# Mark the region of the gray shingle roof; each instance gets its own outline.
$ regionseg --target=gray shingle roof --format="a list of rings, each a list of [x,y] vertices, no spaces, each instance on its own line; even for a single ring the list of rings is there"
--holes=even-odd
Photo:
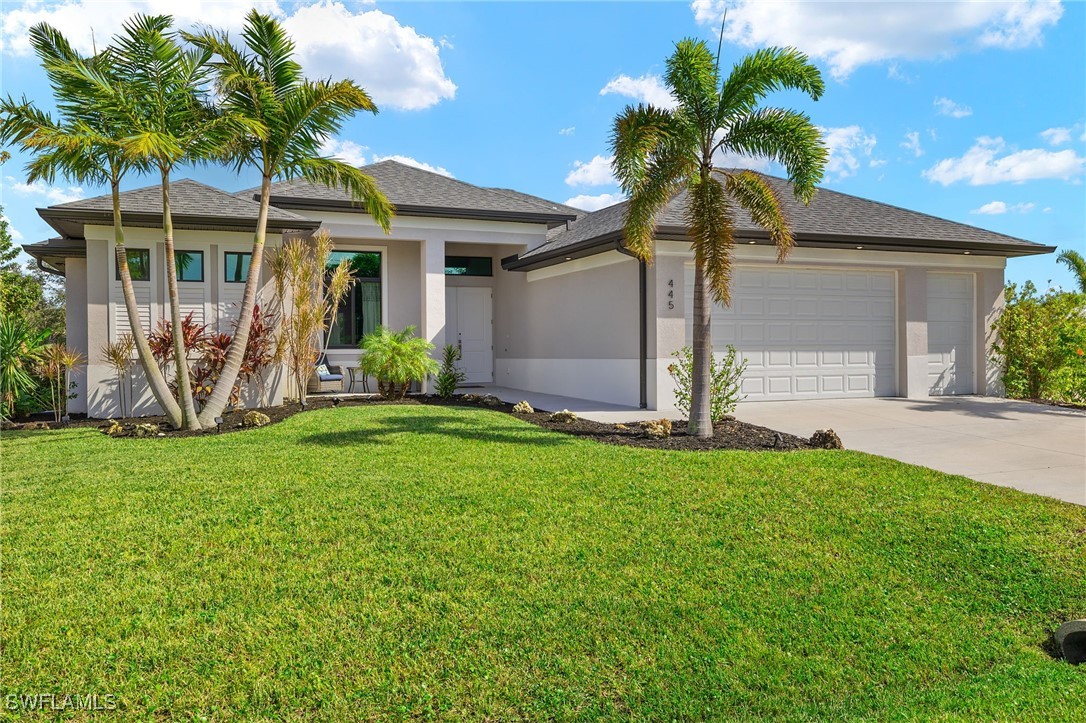
[[[583,212],[547,200],[506,189],[485,188],[394,161],[388,160],[361,167],[363,171],[373,178],[401,215],[417,215],[529,221],[556,225]],[[344,208],[353,206],[350,196],[342,190],[314,184],[300,178],[272,184],[272,203],[281,208]],[[252,197],[259,189],[250,189],[235,194],[240,197]]]
[[[260,208],[258,203],[189,179],[181,179],[170,183],[171,213],[176,218],[203,218],[232,219],[241,224],[254,225]],[[154,216],[161,217],[162,209],[161,187],[155,185],[127,191],[120,193],[122,215]],[[44,217],[61,218],[67,216],[81,216],[85,212],[103,212],[112,213],[112,198],[109,194],[55,205],[40,211]],[[299,228],[308,228],[316,225],[313,221],[297,214],[273,207],[269,209],[269,226]]]
[[[977,248],[1002,249],[1009,255],[1049,252],[1052,248],[1025,240],[827,189],[820,189],[808,207],[795,200],[791,185],[787,180],[762,174],[776,192],[791,223],[798,244],[806,246],[829,245],[836,241],[858,240],[877,241],[904,246],[933,246],[964,249]],[[627,202],[623,202],[586,215],[571,224],[569,229],[552,236],[546,243],[520,256],[524,260],[549,257],[622,237]],[[681,237],[685,232],[685,212],[687,197],[683,191],[659,215],[657,227],[660,233]],[[736,214],[737,236],[749,238],[763,238],[767,234],[740,210]]]

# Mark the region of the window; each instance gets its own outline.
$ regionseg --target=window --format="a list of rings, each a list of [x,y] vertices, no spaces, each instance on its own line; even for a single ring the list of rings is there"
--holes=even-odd
[[[251,259],[251,252],[225,252],[224,257],[225,262],[224,267],[225,272],[224,279],[227,283],[246,283]]]
[[[130,276],[133,281],[150,281],[150,253],[148,249],[126,249],[127,260]],[[116,270],[116,279],[121,280],[119,264]]]
[[[492,268],[492,257],[464,256],[445,256],[445,275],[476,276],[489,277],[493,275]]]
[[[175,264],[177,281],[186,282],[204,282],[204,255],[203,251],[175,251]]]
[[[329,273],[343,261],[347,261],[355,282],[339,306],[334,323],[329,330],[329,348],[350,348],[357,347],[363,336],[371,332],[382,323],[381,256],[380,252],[358,252],[338,251],[331,254],[327,266]]]

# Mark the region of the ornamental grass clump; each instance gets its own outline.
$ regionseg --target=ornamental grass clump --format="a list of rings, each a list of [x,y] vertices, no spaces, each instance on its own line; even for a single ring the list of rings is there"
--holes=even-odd
[[[377,378],[379,394],[386,399],[402,399],[406,394],[412,382],[423,382],[438,373],[439,365],[430,355],[435,346],[427,340],[414,336],[415,326],[409,326],[397,333],[380,325],[376,330],[365,336],[360,345],[362,352],[359,365],[364,374]]]
[[[135,342],[131,334],[124,333],[115,342],[107,343],[102,346],[100,354],[108,365],[113,369],[117,380],[117,391],[119,407],[121,417],[131,417],[133,405],[133,367],[138,361],[132,357],[135,351]]]
[[[71,372],[85,362],[85,357],[77,351],[61,344],[50,344],[43,352],[38,363],[37,371],[47,381],[55,422],[60,423],[67,415],[67,401],[77,396],[73,391],[75,385],[71,378]]]

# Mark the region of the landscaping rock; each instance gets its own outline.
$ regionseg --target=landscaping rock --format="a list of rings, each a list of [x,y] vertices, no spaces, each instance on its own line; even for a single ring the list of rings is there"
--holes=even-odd
[[[19,429],[19,425],[6,419],[0,419],[0,431],[10,431]]]
[[[102,428],[103,433],[112,437],[118,437],[125,436],[125,430],[123,425],[113,419],[108,419],[108,427]]]
[[[473,393],[469,393],[461,396],[461,400],[467,402],[477,402],[482,398],[478,395]]]
[[[244,415],[242,424],[246,427],[262,427],[270,423],[271,419],[268,415],[258,411],[253,410],[248,412]]]
[[[672,432],[672,424],[671,419],[663,418],[658,420],[649,420],[641,422],[640,426],[644,431],[647,436],[659,439],[670,437]]]
[[[577,421],[577,416],[572,412],[566,409],[550,414],[549,421],[568,424]]]
[[[48,430],[51,428],[47,422],[29,422],[22,425],[22,430]]]
[[[534,409],[525,399],[513,405],[512,412],[515,414],[530,414],[534,413]]]
[[[810,444],[815,448],[828,449],[844,449],[844,446],[839,436],[831,429],[816,431],[810,440]]]
[[[133,425],[132,430],[132,436],[140,438],[155,436],[158,436],[160,430],[157,424],[143,423]]]
[[[498,398],[496,396],[487,394],[480,397],[478,401],[482,404],[486,406],[498,406],[502,405],[502,401]]]
[[[629,427],[627,425],[620,423],[614,425],[614,429],[617,431],[629,431]]]

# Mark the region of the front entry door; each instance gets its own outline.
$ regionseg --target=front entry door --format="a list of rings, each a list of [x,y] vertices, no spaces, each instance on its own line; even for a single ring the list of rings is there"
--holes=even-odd
[[[493,381],[492,314],[492,289],[483,287],[446,287],[446,343],[457,345],[461,352],[460,368],[466,376],[465,383],[489,383]]]

